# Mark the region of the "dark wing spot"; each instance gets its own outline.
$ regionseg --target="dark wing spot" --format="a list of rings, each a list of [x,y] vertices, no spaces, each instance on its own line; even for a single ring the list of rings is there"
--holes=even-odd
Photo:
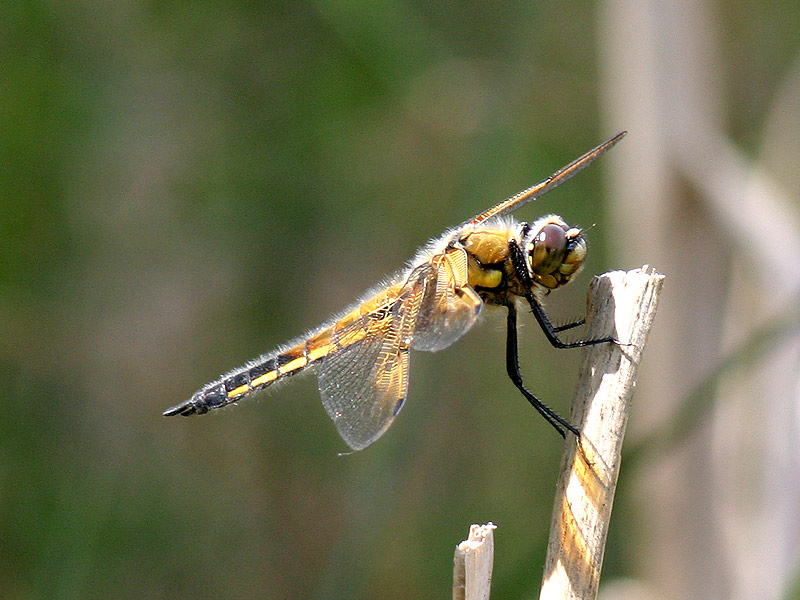
[[[393,413],[395,417],[400,411],[404,403],[405,399],[403,398],[399,398],[396,403]]]

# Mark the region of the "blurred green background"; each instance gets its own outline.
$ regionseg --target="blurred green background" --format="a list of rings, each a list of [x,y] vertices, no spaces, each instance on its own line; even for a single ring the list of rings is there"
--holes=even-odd
[[[238,407],[196,419],[164,419],[161,411],[187,398],[203,383],[320,323],[408,260],[425,241],[539,179],[630,124],[602,117],[596,3],[318,2],[6,2],[0,8],[0,371],[4,396],[0,437],[0,594],[4,598],[443,598],[450,593],[453,548],[473,522],[497,522],[496,598],[537,596],[562,441],[527,404],[505,377],[503,316],[489,312],[470,334],[443,353],[414,355],[408,405],[388,433],[368,450],[350,455],[320,405],[314,377],[299,378]],[[556,321],[581,315],[588,276],[619,265],[602,190],[613,159],[604,160],[515,216],[528,220],[551,211],[591,230],[587,273],[549,302]],[[796,44],[797,8],[792,2],[734,3],[720,16],[720,53],[730,64],[753,55],[751,79],[780,72]],[[531,390],[566,414],[581,353],[557,352],[547,345],[531,318],[523,324],[521,361]],[[631,576],[633,571],[624,470],[603,577]],[[755,145],[759,96],[736,86],[730,97],[734,135],[745,147]],[[770,43],[749,30],[754,22],[772,28]],[[767,90],[774,80],[748,84]]]

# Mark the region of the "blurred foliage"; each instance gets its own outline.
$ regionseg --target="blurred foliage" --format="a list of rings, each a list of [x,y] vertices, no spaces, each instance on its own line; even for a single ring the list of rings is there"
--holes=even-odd
[[[412,256],[427,239],[550,173],[626,124],[600,131],[592,4],[337,2],[230,2],[6,3],[0,10],[0,256],[0,324],[3,333],[0,372],[6,396],[0,430],[0,579],[3,598],[423,598],[449,594],[452,549],[473,522],[498,522],[497,597],[534,596],[539,586],[561,441],[515,392],[504,371],[502,318],[490,315],[470,335],[442,354],[415,355],[409,404],[387,435],[366,451],[349,456],[320,405],[312,377],[296,381],[243,406],[203,418],[164,420],[159,414],[220,373],[321,322]],[[592,168],[517,216],[525,220],[550,211],[592,228],[588,274],[606,269],[600,166]],[[525,325],[522,360],[531,388],[564,412],[579,358],[550,350],[531,321]],[[552,305],[558,321],[581,313],[585,277]],[[759,75],[784,58],[765,50],[753,64]],[[626,560],[612,544],[606,564],[624,574]],[[752,56],[763,46],[750,37],[734,54]],[[753,3],[748,10],[767,16],[769,9]]]

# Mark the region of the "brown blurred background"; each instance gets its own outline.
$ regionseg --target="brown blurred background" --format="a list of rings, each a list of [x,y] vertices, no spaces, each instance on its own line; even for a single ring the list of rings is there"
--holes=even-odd
[[[160,411],[189,397],[201,384],[323,321],[406,261],[423,242],[541,178],[622,128],[631,134],[600,162],[515,216],[529,220],[551,211],[591,230],[587,274],[548,302],[556,321],[580,316],[590,274],[649,263],[668,277],[637,392],[605,563],[603,598],[791,598],[800,596],[797,567],[800,538],[799,306],[800,5],[790,0],[759,2],[416,3],[319,1],[313,2],[9,2],[0,7],[0,371],[5,392],[0,423],[0,598],[441,598],[449,595],[453,549],[472,522],[497,522],[494,588],[496,598],[537,598],[562,441],[526,403],[505,376],[503,317],[490,313],[462,340],[441,354],[414,354],[409,403],[388,433],[368,450],[350,455],[319,403],[313,376],[299,379],[233,409],[193,419],[164,419]],[[521,360],[530,388],[566,414],[581,354],[550,349],[532,319],[526,319]]]

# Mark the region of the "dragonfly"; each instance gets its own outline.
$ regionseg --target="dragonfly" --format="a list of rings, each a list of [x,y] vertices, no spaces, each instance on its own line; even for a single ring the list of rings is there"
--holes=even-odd
[[[411,351],[437,351],[449,347],[475,324],[485,305],[503,307],[507,312],[506,368],[511,381],[527,400],[563,438],[567,431],[579,436],[577,429],[525,388],[518,359],[517,317],[518,305],[527,303],[550,345],[561,350],[617,341],[611,338],[564,342],[558,335],[563,331],[584,324],[584,319],[554,327],[544,309],[543,298],[551,292],[569,283],[582,267],[588,251],[583,229],[569,226],[559,215],[545,215],[532,223],[518,222],[507,215],[560,185],[610,149],[627,134],[620,132],[539,182],[466,221],[423,246],[403,270],[378,289],[373,289],[347,310],[316,329],[225,374],[199,389],[190,399],[165,411],[163,416],[203,414],[237,402],[255,392],[301,372],[316,370],[322,403],[345,442],[355,451],[368,447],[385,433],[407,400]]]

